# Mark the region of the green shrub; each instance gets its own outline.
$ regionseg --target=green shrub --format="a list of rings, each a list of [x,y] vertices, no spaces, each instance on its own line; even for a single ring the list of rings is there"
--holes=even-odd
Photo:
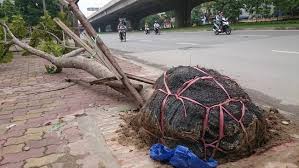
[[[13,59],[13,54],[9,51],[5,53],[3,52],[5,52],[5,48],[3,44],[0,44],[0,64],[4,63],[8,63],[12,61]]]
[[[45,15],[40,18],[40,21],[38,25],[34,27],[31,37],[29,45],[33,47],[37,47],[42,41],[51,41],[53,40],[53,36],[49,34],[51,33],[55,35],[60,39],[62,39],[62,32],[61,30],[56,24],[53,20],[51,16],[46,13]]]

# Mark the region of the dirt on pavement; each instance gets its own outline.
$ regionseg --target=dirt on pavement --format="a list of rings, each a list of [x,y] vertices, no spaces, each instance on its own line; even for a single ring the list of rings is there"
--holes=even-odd
[[[254,167],[279,168],[297,168],[299,165],[299,142],[297,133],[297,125],[280,114],[277,109],[272,108],[265,110],[265,114],[267,123],[267,130],[266,138],[267,142],[263,146],[259,148],[254,150],[254,154],[249,157],[238,160],[234,158],[230,158],[229,160],[220,160],[220,167],[227,168],[250,168]],[[121,144],[125,146],[130,145],[135,145],[138,149],[143,150],[149,150],[150,146],[155,143],[158,143],[157,138],[152,135],[148,132],[141,128],[136,127],[135,124],[138,116],[138,112],[134,111],[129,111],[120,113],[121,119],[125,122],[119,125],[121,129],[117,130],[118,136],[117,141]]]

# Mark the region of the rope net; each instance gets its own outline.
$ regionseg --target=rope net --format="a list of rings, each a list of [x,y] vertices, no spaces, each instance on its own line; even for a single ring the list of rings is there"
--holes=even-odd
[[[188,109],[192,106],[200,106],[203,111],[203,117],[199,118],[201,126],[200,133],[196,134],[201,136],[193,138],[193,142],[200,143],[203,147],[203,155],[206,160],[208,156],[213,158],[218,151],[225,153],[227,152],[220,147],[221,140],[223,140],[226,136],[227,131],[225,131],[226,125],[226,121],[233,121],[239,126],[241,131],[239,134],[243,133],[246,143],[248,143],[248,135],[246,131],[246,127],[249,124],[244,125],[244,118],[247,117],[246,120],[252,121],[254,119],[249,117],[248,110],[245,104],[251,101],[248,96],[238,85],[234,86],[230,83],[225,81],[232,81],[229,77],[220,75],[219,73],[215,74],[210,74],[206,69],[198,67],[192,67],[192,69],[197,71],[199,75],[192,76],[189,80],[190,76],[183,79],[175,79],[179,81],[171,81],[166,71],[161,79],[164,83],[161,86],[155,85],[156,89],[155,95],[152,100],[153,101],[162,94],[162,99],[158,100],[160,103],[159,110],[151,109],[155,114],[156,121],[159,128],[160,135],[158,136],[154,133],[150,131],[153,134],[160,139],[161,143],[165,143],[165,140],[170,137],[165,135],[165,126],[169,127],[176,120],[174,116],[170,119],[165,119],[170,115],[175,116],[179,114],[169,114],[174,103],[180,102],[180,107],[176,106],[176,113],[180,112],[184,119],[188,117]],[[197,87],[199,82],[203,86],[208,85],[213,87],[218,90],[219,95],[224,95],[214,103],[208,102],[204,97],[202,102],[197,99],[196,96],[190,96],[195,94],[192,88]],[[217,135],[211,136],[210,130],[216,128],[215,123],[217,123]],[[236,95],[231,95],[232,89],[236,87],[240,89]],[[218,121],[211,124],[211,116],[218,119]],[[176,87],[172,86],[173,82],[178,83],[184,83],[181,85]],[[215,93],[211,95],[204,94],[212,98]],[[207,153],[208,149],[212,149],[212,155],[211,152]],[[188,119],[184,122],[191,122]],[[151,102],[149,106],[154,105]],[[232,107],[234,106],[238,106],[238,108]],[[190,120],[199,119],[197,118],[192,119]],[[183,123],[188,124],[190,123]]]

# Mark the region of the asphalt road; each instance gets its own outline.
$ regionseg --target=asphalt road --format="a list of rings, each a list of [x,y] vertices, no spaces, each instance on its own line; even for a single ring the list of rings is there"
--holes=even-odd
[[[288,112],[299,115],[299,31],[272,31],[234,31],[231,36],[225,35],[216,36],[211,32],[164,32],[160,35],[146,35],[142,33],[128,33],[128,39],[126,43],[118,41],[118,35],[114,33],[100,35],[110,48],[122,51],[125,56],[152,64],[165,66],[169,67],[181,65],[199,65],[209,68],[213,68],[235,79],[254,96],[255,99],[268,105],[276,107]]]

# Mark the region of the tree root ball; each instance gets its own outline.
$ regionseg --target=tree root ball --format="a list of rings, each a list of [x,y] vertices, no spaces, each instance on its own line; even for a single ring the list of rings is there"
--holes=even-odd
[[[213,157],[217,159],[234,158],[240,158],[250,154],[265,141],[264,134],[266,130],[266,126],[263,111],[256,106],[251,100],[247,93],[233,80],[226,76],[224,76],[214,70],[197,67],[190,67],[182,66],[173,68],[168,71],[158,79],[154,86],[155,90],[153,94],[141,110],[137,118],[136,124],[146,130],[157,142],[161,142],[168,146],[173,148],[180,144],[188,147],[196,154],[203,159],[207,159]]]

